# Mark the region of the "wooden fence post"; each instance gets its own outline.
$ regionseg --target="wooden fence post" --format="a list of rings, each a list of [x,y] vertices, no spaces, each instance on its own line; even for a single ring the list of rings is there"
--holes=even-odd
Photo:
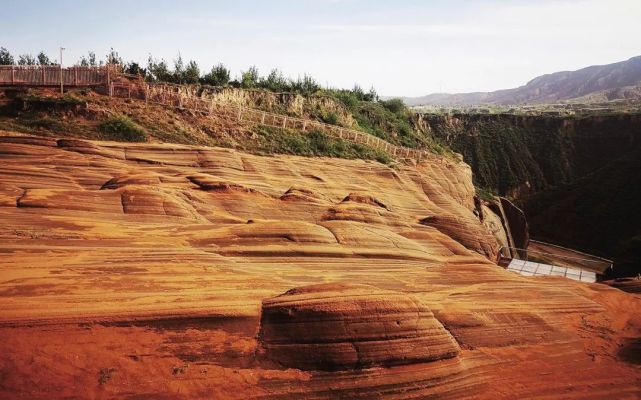
[[[14,67],[12,64],[11,69],[11,80],[12,86],[15,82],[15,74]]]
[[[263,110],[261,117],[261,124],[263,125],[265,124],[265,120],[266,114]]]
[[[287,121],[287,117],[284,117],[283,119],[282,128],[286,128]]]
[[[241,121],[242,119],[242,109],[243,108],[239,107],[237,117],[238,121]]]
[[[78,67],[76,67],[78,66],[74,67],[74,86],[78,86]]]

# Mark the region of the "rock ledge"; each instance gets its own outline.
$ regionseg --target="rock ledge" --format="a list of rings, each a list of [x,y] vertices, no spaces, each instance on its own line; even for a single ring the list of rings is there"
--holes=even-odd
[[[285,367],[307,370],[338,370],[417,363],[456,357],[460,350],[459,345],[428,308],[410,295],[365,285],[335,283],[315,285],[292,289],[281,295],[263,301],[259,337],[265,357]]]

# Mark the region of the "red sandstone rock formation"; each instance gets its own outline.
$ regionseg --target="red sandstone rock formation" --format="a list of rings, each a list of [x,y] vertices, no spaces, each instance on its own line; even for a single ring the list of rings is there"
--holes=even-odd
[[[344,284],[322,284],[289,290],[283,294],[263,301],[261,323],[259,337],[267,358],[283,366],[308,370],[329,370],[367,368],[374,366],[386,366],[424,362],[455,357],[460,350],[458,344],[436,319],[430,310],[418,300],[409,295],[380,289],[366,285]]]
[[[489,258],[499,244],[475,215],[470,167],[452,160],[438,159],[391,169],[376,162],[280,156],[260,157],[226,149],[160,144],[129,144],[15,136],[0,139],[0,398],[54,399],[59,398],[274,398],[486,398],[636,398],[641,397],[637,342],[641,334],[640,297],[604,285],[579,283],[556,277],[524,277],[501,270]],[[312,316],[295,330],[284,329],[284,321],[297,321],[301,315]],[[263,314],[262,344],[258,339],[262,301],[268,311]],[[341,350],[351,339],[361,355]],[[322,352],[300,339],[301,335],[321,344]],[[326,283],[311,290],[291,289]]]

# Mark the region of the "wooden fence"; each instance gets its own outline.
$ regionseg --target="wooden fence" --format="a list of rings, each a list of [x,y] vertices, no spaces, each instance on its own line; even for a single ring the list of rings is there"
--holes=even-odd
[[[57,65],[43,66],[28,66],[2,65],[0,68],[0,86],[58,86],[62,83],[66,86],[94,86],[107,85],[110,80],[110,74],[113,73],[112,68],[107,66],[97,67],[86,67],[78,66],[63,68]]]
[[[229,103],[224,103],[214,100],[181,93],[179,87],[173,85],[153,84],[144,87],[144,98],[148,102],[174,107],[192,110],[210,115],[214,114],[232,119],[274,127],[298,130],[303,132],[312,131],[319,131],[330,136],[384,151],[396,158],[410,158],[418,161],[430,157],[431,153],[423,150],[397,146],[370,134],[347,128],[311,120],[272,113]]]

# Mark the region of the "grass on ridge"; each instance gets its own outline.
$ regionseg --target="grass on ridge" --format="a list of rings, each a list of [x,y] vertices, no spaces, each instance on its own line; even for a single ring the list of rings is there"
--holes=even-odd
[[[366,159],[375,160],[384,164],[392,164],[392,159],[389,154],[381,150],[374,149],[370,147],[346,141],[341,139],[328,136],[321,132],[315,131],[304,133],[288,129],[258,126],[257,131],[259,138],[259,142],[257,150],[266,153],[273,153],[288,154],[306,156],[321,156],[351,159]]]
[[[144,129],[127,117],[122,115],[120,116],[112,117],[99,125],[98,129],[102,134],[102,139],[109,140],[127,142],[145,142],[147,139],[147,135]]]

